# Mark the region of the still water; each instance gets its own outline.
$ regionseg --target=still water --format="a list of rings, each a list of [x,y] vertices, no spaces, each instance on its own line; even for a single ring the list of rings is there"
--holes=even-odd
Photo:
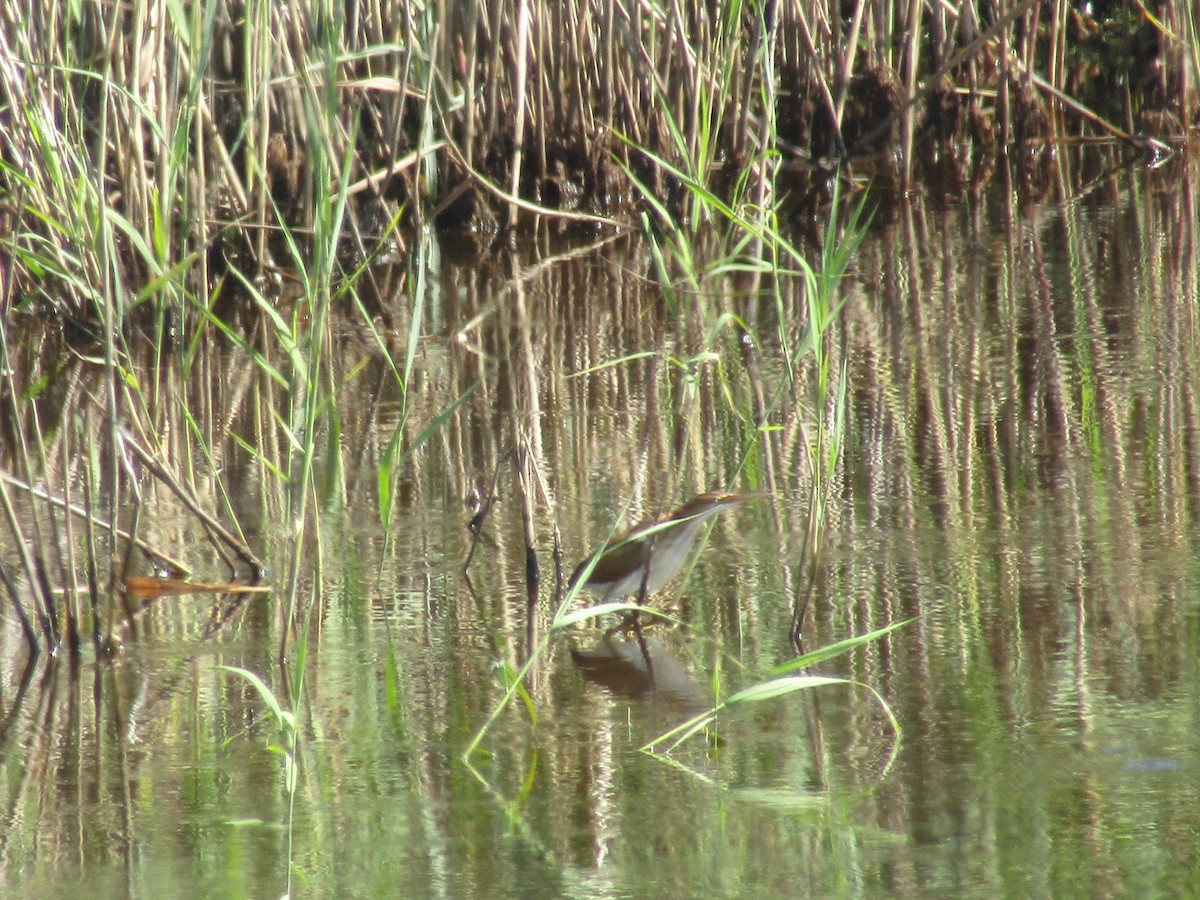
[[[1073,171],[1066,160],[1036,200],[1007,183],[952,202],[925,195],[879,211],[843,285],[844,307],[827,340],[834,374],[846,377],[846,423],[815,580],[805,563],[815,367],[801,358],[791,392],[784,358],[801,334],[799,303],[747,294],[735,279],[702,279],[702,292],[657,286],[652,253],[637,237],[542,236],[512,253],[477,258],[448,238],[433,246],[418,354],[407,398],[362,320],[348,312],[328,363],[337,416],[326,421],[302,582],[313,606],[301,694],[288,696],[296,665],[276,667],[280,622],[277,597],[251,597],[231,611],[205,595],[155,600],[114,662],[39,662],[27,670],[17,625],[4,629],[0,887],[6,895],[296,897],[1088,897],[1200,895],[1200,644],[1200,439],[1196,171]],[[503,707],[469,759],[463,753],[504,696],[501,663],[517,669],[550,635],[559,541],[563,576],[621,520],[629,524],[714,487],[769,488],[772,495],[721,514],[692,567],[652,601],[680,621],[646,628],[644,648],[586,622],[548,640],[525,679],[529,699]],[[239,349],[213,338],[185,371],[178,359],[140,372],[163,406],[185,397],[232,496],[208,498],[276,568],[286,570],[285,488],[244,442],[270,445],[279,388]],[[812,582],[806,649],[909,619],[881,640],[817,668],[858,682],[737,707],[668,754],[638,748],[795,656],[788,634],[794,603]],[[202,579],[224,577],[195,525],[160,485],[145,484],[143,537],[184,556]],[[467,399],[403,464],[392,523],[380,526],[377,467],[398,424],[409,443],[464,393]],[[222,665],[256,671],[297,716],[295,791],[289,796],[277,729],[256,689]],[[409,280],[374,317],[395,354],[408,338]],[[466,575],[475,497],[498,493]],[[528,605],[524,505],[542,578],[535,603]],[[53,389],[79,417],[100,417],[83,392]],[[757,350],[753,369],[730,314],[743,320]],[[184,433],[163,438],[183,458]],[[892,707],[898,735],[871,688]]]

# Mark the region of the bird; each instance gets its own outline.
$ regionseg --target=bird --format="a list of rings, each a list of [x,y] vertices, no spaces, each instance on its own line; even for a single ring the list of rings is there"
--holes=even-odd
[[[710,491],[696,496],[662,518],[643,522],[596,550],[577,566],[567,584],[570,589],[582,580],[582,588],[601,596],[603,604],[633,595],[637,596],[639,604],[655,593],[681,569],[696,538],[705,523],[717,513],[763,494]]]

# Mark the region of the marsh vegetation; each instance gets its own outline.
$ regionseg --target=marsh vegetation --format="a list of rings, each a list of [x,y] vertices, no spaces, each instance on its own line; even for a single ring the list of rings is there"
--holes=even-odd
[[[98,893],[347,893],[613,895],[703,881],[717,892],[912,893],[939,888],[1056,895],[1090,871],[1095,893],[1166,892],[1187,884],[1194,834],[1195,573],[1200,485],[1197,316],[1196,23],[1192,6],[1025,2],[986,4],[350,4],[82,4],[0,11],[0,588],[7,610],[0,636],[0,757],[7,772],[0,882],[23,894],[78,884]],[[573,565],[623,527],[713,487],[765,490],[769,496],[718,517],[689,567],[652,602],[664,621],[636,638],[617,636],[565,583]],[[1152,873],[1124,849],[1131,828],[1161,865]]]

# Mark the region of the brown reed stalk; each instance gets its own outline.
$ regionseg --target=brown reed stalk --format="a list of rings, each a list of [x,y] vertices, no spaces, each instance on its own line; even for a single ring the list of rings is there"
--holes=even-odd
[[[849,91],[851,78],[854,70],[859,35],[866,6],[866,0],[857,0],[854,7],[849,32],[838,56],[835,80],[836,90],[834,97],[834,118],[839,132],[841,128],[846,101]]]
[[[513,144],[509,191],[512,196],[519,196],[521,172],[524,150],[523,143],[527,110],[527,73],[529,44],[530,14],[529,5],[532,0],[518,0],[517,7],[514,40],[515,57],[514,64],[515,105],[512,122],[513,136]],[[510,228],[515,226],[518,212],[516,205],[510,204],[508,208],[508,223]]]
[[[913,97],[916,93],[921,48],[919,36],[923,29],[921,14],[923,6],[921,0],[910,0],[907,16],[907,40],[903,63],[903,74],[906,97]],[[911,177],[916,111],[911,103],[905,109],[902,116],[901,159],[901,179],[903,184],[909,184]]]

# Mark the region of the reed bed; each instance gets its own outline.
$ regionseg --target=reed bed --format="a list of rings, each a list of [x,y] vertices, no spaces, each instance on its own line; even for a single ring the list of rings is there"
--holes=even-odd
[[[1155,154],[1191,132],[1198,109],[1196,23],[1192,4],[1170,0],[1150,6],[1013,0],[997,3],[891,5],[865,2],[611,3],[430,4],[362,2],[335,9],[318,3],[221,2],[189,8],[140,0],[134,3],[51,4],[34,17],[7,6],[0,48],[0,193],[8,226],[6,307],[38,298],[84,321],[100,318],[92,307],[112,306],[118,318],[150,299],[187,310],[180,292],[202,297],[231,265],[257,270],[281,259],[271,237],[287,225],[310,234],[325,197],[355,198],[338,250],[368,252],[401,208],[411,219],[481,229],[580,206],[629,221],[630,170],[659,197],[679,199],[679,184],[642,149],[703,180],[773,179],[779,159],[804,172],[817,161],[855,160],[883,151],[885,168],[907,181],[932,165],[991,169],[997,148],[1039,148],[1049,141],[1113,137]],[[344,172],[320,160],[347,160]]]
[[[905,753],[918,762],[926,746],[965,779],[985,761],[964,752],[944,723],[949,713],[1023,741],[1024,716],[1059,715],[1072,686],[1090,721],[1111,726],[1106,690],[1147,691],[1186,677],[1194,579],[1187,566],[1200,490],[1196,289],[1199,267],[1196,171],[1092,174],[1069,158],[1040,199],[1005,189],[998,202],[945,205],[924,197],[877,218],[844,283],[846,329],[830,335],[831,371],[848,373],[848,433],[832,482],[814,636],[831,640],[922,614],[915,625],[846,660],[839,673],[886,689],[913,727]],[[539,503],[535,549],[548,561],[556,523],[570,559],[604,535],[628,500],[632,517],[662,510],[663,498],[776,470],[777,502],[716,523],[710,542],[748,560],[759,552],[773,563],[726,572],[701,560],[698,578],[718,581],[742,606],[700,600],[686,614],[718,646],[744,646],[752,664],[776,654],[801,582],[812,470],[804,464],[806,420],[789,409],[757,427],[754,388],[786,379],[783,345],[800,343],[807,317],[790,301],[779,324],[770,294],[748,295],[723,278],[720,290],[671,309],[663,299],[649,245],[618,240],[565,249],[543,234],[527,255],[449,264],[431,278],[442,289],[415,362],[406,404],[386,352],[353,309],[335,308],[327,372],[340,393],[337,459],[317,457],[316,495],[339,549],[313,561],[303,588],[317,596],[307,674],[319,703],[282,696],[267,707],[300,711],[298,804],[324,836],[355,816],[363,797],[329,787],[366,764],[370,792],[389,782],[391,759],[352,748],[347,733],[365,729],[371,747],[401,748],[405,773],[449,805],[465,788],[428,747],[474,731],[497,695],[492,660],[524,660],[553,623],[551,604],[525,608],[526,539],[512,446],[521,439],[550,486],[552,507]],[[194,749],[240,736],[240,723],[264,719],[257,687],[213,670],[216,654],[261,671],[283,624],[252,601],[215,651],[201,643],[206,609],[154,603],[142,616],[144,633],[196,647],[177,664],[177,680],[147,678],[135,664],[101,668],[68,691],[62,678],[33,679],[6,653],[11,739],[30,763],[13,775],[11,854],[48,832],[71,851],[88,839],[84,806],[49,775],[80,737],[142,760],[126,777],[98,761],[79,764],[81,783],[112,785],[120,842],[96,853],[131,854],[145,830],[189,813],[189,765],[151,766],[144,748],[187,761]],[[205,498],[218,470],[229,487],[229,513],[276,560],[289,489],[265,463],[280,458],[279,383],[242,348],[215,341],[197,347],[190,383],[173,381],[174,358],[156,383],[151,348],[138,346],[134,371],[145,384],[147,416],[174,459],[186,459],[189,433],[171,429],[171,397],[184,392],[216,466],[197,465],[187,480]],[[499,805],[526,798],[509,819],[543,839],[547,852],[571,859],[570,821],[584,812],[602,835],[612,787],[591,774],[614,764],[611,712],[586,707],[543,717],[536,731],[509,720],[488,773]],[[876,785],[893,745],[870,695],[832,692],[825,705],[824,758],[856,760],[840,777],[877,803],[879,822],[907,823],[913,796],[930,794],[928,772],[918,765]],[[104,433],[108,414],[89,398],[105,383],[96,362],[73,357],[68,370],[21,410],[27,430],[36,414],[48,436],[48,481],[82,506],[91,465],[87,436]],[[399,424],[411,440],[476,384],[461,406],[400,469],[395,500],[404,525],[386,536],[376,522],[379,468]],[[158,481],[148,480],[142,534],[150,543],[210,556],[196,521]],[[458,498],[487,490],[500,467],[500,495],[467,592],[455,580],[469,540]],[[525,681],[535,699],[561,692],[561,646],[540,659]],[[39,347],[23,344],[9,359],[22,385],[40,380]],[[551,796],[546,822],[526,811],[530,759]],[[234,785],[273,775],[234,739]],[[734,314],[762,335],[758,369],[745,366]],[[1024,799],[1036,813],[1072,816],[1075,806],[1049,794]],[[752,525],[761,515],[781,541],[768,552],[755,547]],[[487,816],[466,823],[474,847],[496,840]],[[986,680],[987,691],[930,689],[966,674]],[[196,681],[197,714],[164,715]],[[254,813],[283,821],[290,791]],[[798,376],[815,384],[815,357],[804,356]],[[739,675],[733,662],[715,661],[727,684]],[[611,366],[644,347],[664,351]],[[93,676],[104,704],[88,706]],[[301,837],[302,854],[327,852]],[[14,505],[31,495],[9,485]],[[1067,657],[1078,670],[1049,671]],[[8,443],[3,468],[17,469]],[[464,866],[493,866],[472,854]]]
[[[1188,3],[1134,8],[1022,1],[984,6],[769,3],[462,6],[271,4],[178,6],[162,3],[51,5],[35,18],[5,6],[0,45],[0,303],[4,357],[40,346],[49,371],[65,349],[100,362],[101,381],[81,385],[106,413],[104,428],[50,434],[20,406],[50,383],[43,374],[23,383],[4,365],[18,482],[33,487],[80,446],[97,446],[86,483],[103,494],[73,498],[106,547],[58,564],[62,573],[88,569],[92,597],[107,579],[100,572],[135,544],[140,506],[133,459],[206,523],[232,571],[262,571],[261,561],[236,533],[221,534],[193,487],[200,467],[214,467],[210,400],[182,404],[172,435],[188,431],[201,449],[180,445],[175,459],[150,426],[164,397],[164,359],[178,353],[185,382],[204,342],[216,337],[239,344],[276,386],[277,426],[259,431],[258,457],[289,486],[287,518],[300,528],[288,572],[288,622],[303,621],[301,558],[321,436],[341,428],[332,399],[342,387],[328,370],[331,314],[341,305],[355,312],[407,398],[434,262],[425,225],[461,229],[487,251],[498,228],[555,217],[582,227],[632,226],[650,238],[656,278],[671,304],[713,288],[712,277],[742,269],[750,292],[767,291],[779,305],[813,302],[828,263],[790,253],[779,223],[823,190],[832,164],[907,181],[924,173],[949,191],[992,175],[1000,148],[1017,162],[1018,188],[1033,196],[1056,174],[1044,150],[1055,141],[1113,137],[1157,158],[1190,133],[1197,114],[1196,16]],[[80,608],[57,624],[42,560],[26,555],[20,563],[40,599],[21,615],[27,636],[72,633]],[[431,433],[401,440],[412,408],[404,399],[377,484],[383,521],[392,515],[400,460]],[[132,377],[135,343],[155,348],[144,381]],[[817,383],[830,390],[833,358],[800,341],[819,355]],[[790,265],[809,279],[801,297],[778,274]],[[692,243],[703,228],[721,232],[707,251]],[[808,335],[823,335],[824,312],[811,309]],[[825,468],[837,455],[817,445],[807,455]],[[49,535],[68,524],[54,514],[35,528]],[[753,398],[751,419],[764,417],[766,396]],[[822,422],[830,396],[813,406]]]
[[[1027,184],[1016,160],[998,169],[999,201],[943,204],[935,193],[881,212],[838,283],[842,306],[821,353],[804,352],[815,320],[802,273],[746,268],[742,230],[646,228],[654,241],[560,238],[543,229],[518,253],[450,260],[412,244],[425,269],[402,258],[372,268],[377,285],[426,284],[421,309],[405,291],[356,289],[328,307],[318,375],[293,380],[318,350],[297,350],[314,330],[304,289],[241,314],[160,352],[151,341],[116,342],[116,376],[104,363],[103,340],[63,359],[60,334],[41,323],[6,328],[3,485],[27,539],[4,543],[6,566],[22,545],[45,550],[14,570],[33,634],[41,641],[40,567],[55,602],[72,590],[81,623],[111,559],[88,559],[88,543],[122,556],[128,538],[107,535],[110,516],[151,548],[175,547],[194,570],[218,571],[219,547],[185,497],[226,523],[285,577],[300,547],[296,605],[151,603],[135,617],[143,634],[195,648],[178,662],[179,680],[146,678],[136,665],[99,667],[69,690],[5,653],[5,679],[16,686],[6,733],[31,762],[13,777],[16,847],[51,832],[68,848],[85,839],[82,805],[56,787],[57,749],[101,733],[112,753],[190,753],[194,726],[224,742],[269,708],[286,790],[263,816],[288,822],[293,799],[330,834],[353,817],[355,798],[328,789],[325,773],[347,771],[346,726],[377,703],[384,736],[371,745],[403,748],[408,774],[448,803],[463,785],[438,767],[445,734],[472,735],[521,660],[535,661],[522,682],[535,699],[553,697],[565,647],[533,652],[555,625],[552,603],[526,607],[530,508],[546,598],[558,544],[571,560],[602,537],[623,508],[635,519],[712,484],[772,484],[773,503],[716,523],[710,541],[746,559],[759,551],[772,564],[726,572],[698,563],[737,603],[708,597],[684,613],[718,647],[745,647],[749,659],[709,661],[726,683],[772,665],[793,619],[791,605],[817,584],[810,634],[821,640],[869,632],[921,613],[918,623],[843,661],[842,675],[898,693],[909,721],[945,722],[947,693],[930,690],[981,633],[992,653],[972,662],[1007,684],[1054,657],[1048,649],[1091,636],[1100,650],[1079,653],[1079,691],[1114,672],[1158,664],[1121,648],[1149,644],[1177,653],[1188,627],[1188,573],[1162,557],[1172,541],[1186,541],[1199,498],[1196,302],[1196,169],[1129,173],[1113,146],[1098,160],[1067,152],[1045,181]],[[486,778],[499,806],[525,795],[531,758],[554,792],[554,816],[603,812],[612,792],[581,775],[612,765],[610,723],[601,715],[544,716],[537,731],[507,720]],[[178,819],[186,812],[186,765],[115,772],[99,761],[80,767],[80,783],[119,785],[120,855],[164,806]],[[859,760],[849,777],[870,796],[895,747],[869,693],[836,695],[824,748]],[[459,498],[491,493],[497,470],[499,497],[467,589],[456,579],[469,539]],[[297,488],[287,472],[300,433],[314,436],[306,511],[319,510],[323,529],[293,532]],[[263,672],[285,633],[302,636],[270,692],[216,668],[214,656]],[[919,769],[879,792],[880,820],[897,822],[928,783]],[[809,565],[810,499],[824,478],[826,550]],[[189,680],[221,702],[197,715],[163,715]],[[111,444],[110,389],[121,398],[120,421],[171,477],[149,468],[122,431]],[[847,436],[832,454],[812,454],[817,420],[834,435],[840,405]],[[120,597],[100,609],[101,635],[126,633]],[[547,828],[545,852],[571,858],[566,828]],[[779,545],[752,547],[754,517],[768,518]],[[998,703],[982,711],[987,727],[1003,732],[1013,711]],[[236,778],[273,777],[249,753]],[[914,738],[910,756],[948,736],[933,729]],[[554,739],[567,724],[592,731],[583,743]],[[325,400],[312,407],[287,399],[313,385]],[[391,518],[380,509],[382,471],[390,474]],[[481,821],[470,822],[473,846],[494,838]],[[77,713],[94,680],[96,718]],[[372,790],[392,771],[373,755]],[[126,500],[109,512],[112,471]],[[786,403],[770,406],[771,390],[792,382]],[[514,827],[539,829],[518,811]],[[339,535],[331,553],[320,530]]]
[[[138,579],[166,576],[164,592],[199,586],[230,595],[198,632],[209,638],[268,577],[282,600],[267,613],[279,660],[299,659],[274,709],[300,709],[311,628],[321,623],[327,533],[319,514],[352,505],[377,511],[385,558],[396,513],[410,503],[421,446],[436,439],[461,456],[474,444],[487,466],[453,482],[465,497],[513,459],[521,527],[504,531],[493,557],[522,556],[529,598],[539,595],[543,519],[557,494],[540,422],[543,392],[631,397],[638,377],[654,386],[623,471],[608,485],[633,505],[747,477],[785,500],[771,512],[779,529],[804,535],[782,589],[781,629],[798,635],[824,571],[823,535],[841,483],[851,355],[834,323],[867,210],[843,214],[844,183],[865,172],[884,184],[981,182],[1011,157],[1027,194],[1045,189],[1047,148],[1066,140],[1112,139],[1158,160],[1189,136],[1197,116],[1196,20],[1190,4],[1170,2],[1134,10],[1021,0],[996,4],[652,3],[380,4],[172,3],[136,1],[43,6],[38,17],[0,8],[0,349],[4,451],[0,507],[16,558],[0,560],[0,577],[28,648],[111,653],[155,604]],[[539,276],[507,271],[499,278],[515,312],[494,318],[480,307],[452,338],[507,369],[492,372],[466,354],[444,373],[453,391],[431,394],[424,337],[448,323],[435,228],[469,236],[482,256],[525,226],[545,241],[550,221],[601,245],[632,229],[647,237],[632,266],[655,287],[577,321],[529,286]],[[543,665],[539,633],[562,627],[566,601],[547,622],[530,606],[523,647],[502,648],[535,682]],[[661,299],[668,316],[644,336],[644,356],[611,358],[596,335],[614,323],[637,334]],[[488,402],[515,413],[502,439],[461,431],[459,408],[487,416]],[[805,222],[832,196],[809,254],[782,236],[787,215]],[[930,398],[930,452],[951,453],[956,427]],[[575,448],[585,469],[614,449],[581,434]],[[538,358],[571,359],[579,381],[541,369]],[[373,406],[344,403],[370,377]],[[351,428],[364,470],[339,453]],[[561,585],[560,533],[552,514],[555,582]],[[651,483],[664,462],[677,473],[673,484]],[[525,684],[510,665],[504,680],[512,693]],[[562,340],[535,351],[535,333]],[[188,580],[197,563],[219,574]],[[347,333],[359,340],[345,366]]]

